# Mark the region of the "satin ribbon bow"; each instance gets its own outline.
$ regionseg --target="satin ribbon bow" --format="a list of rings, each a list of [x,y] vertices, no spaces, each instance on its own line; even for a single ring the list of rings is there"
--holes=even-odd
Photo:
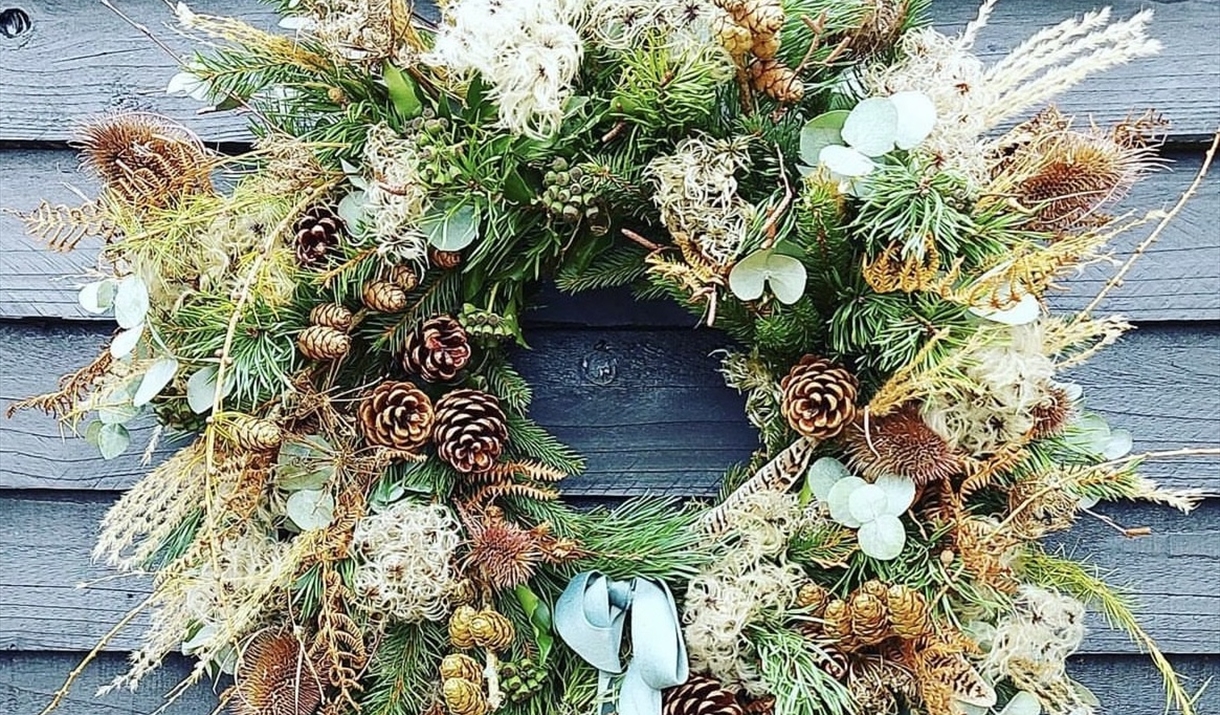
[[[574,577],[556,603],[554,614],[554,625],[561,638],[579,655],[599,670],[599,698],[604,701],[612,676],[623,674],[616,715],[660,715],[662,705],[661,690],[686,682],[689,674],[688,660],[673,596],[663,582],[637,577],[629,581],[614,581],[597,572],[584,572]],[[625,671],[619,656],[627,614],[630,613],[633,655]],[[604,703],[603,713],[610,709],[610,703]]]

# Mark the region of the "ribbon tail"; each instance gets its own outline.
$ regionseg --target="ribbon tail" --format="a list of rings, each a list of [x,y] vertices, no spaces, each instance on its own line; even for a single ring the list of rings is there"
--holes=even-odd
[[[674,599],[665,584],[644,579],[635,579],[632,607],[632,632],[633,656],[621,686],[619,702],[619,715],[661,715],[661,690],[685,683],[689,675],[689,663]]]

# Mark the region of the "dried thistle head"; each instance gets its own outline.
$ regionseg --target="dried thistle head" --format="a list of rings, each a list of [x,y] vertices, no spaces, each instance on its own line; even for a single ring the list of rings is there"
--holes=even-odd
[[[909,403],[888,414],[867,421],[859,420],[846,432],[846,448],[851,468],[867,479],[874,480],[883,475],[891,474],[910,478],[919,486],[956,475],[962,471],[961,460],[945,440],[925,423],[916,404]]]
[[[124,113],[108,115],[87,124],[82,130],[78,142],[84,166],[99,178],[108,197],[137,212],[170,206],[184,195],[210,192],[212,188],[210,174],[214,164],[199,139],[184,127],[164,117],[149,113]]]
[[[993,169],[993,188],[1012,196],[1032,214],[1031,229],[1054,233],[1067,233],[1104,224],[1108,219],[1099,211],[1122,198],[1133,184],[1156,167],[1153,137],[1163,124],[1151,116],[1125,122],[1107,132],[1095,127],[1084,130],[1073,130],[1069,119],[1052,106],[1013,130],[1001,143],[1006,152]]]
[[[298,638],[288,630],[260,632],[243,650],[235,677],[237,693],[235,715],[310,715],[315,712],[322,700],[322,683],[315,673]]]
[[[1035,421],[1031,436],[1035,439],[1040,439],[1053,436],[1060,433],[1066,426],[1073,414],[1073,401],[1070,395],[1064,388],[1052,385],[1046,389],[1043,399],[1032,408],[1032,415]]]
[[[583,552],[573,541],[554,537],[545,524],[527,530],[506,519],[501,508],[492,506],[477,514],[461,513],[469,534],[468,552],[462,562],[462,570],[476,582],[496,592],[511,589],[528,581],[542,563],[560,563],[580,556]]]

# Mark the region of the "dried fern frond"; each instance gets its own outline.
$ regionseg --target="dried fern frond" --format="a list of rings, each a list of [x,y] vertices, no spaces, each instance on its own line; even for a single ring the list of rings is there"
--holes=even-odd
[[[10,418],[19,410],[35,408],[59,419],[67,417],[74,409],[77,404],[97,383],[98,379],[108,372],[114,360],[108,348],[104,348],[92,362],[81,368],[60,378],[57,389],[52,392],[18,401],[11,404],[6,411],[6,417]]]
[[[323,596],[317,620],[318,628],[309,649],[310,658],[316,663],[324,681],[337,691],[330,701],[359,712],[359,707],[355,697],[363,688],[360,682],[361,673],[369,660],[369,654],[364,640],[364,632],[347,611],[347,602],[351,597],[351,593],[344,583],[342,575],[332,564],[323,564]]]
[[[83,166],[101,179],[105,196],[138,215],[148,210],[171,206],[184,195],[212,192],[211,175],[215,163],[196,136],[180,124],[156,114],[132,112],[104,116],[88,123],[81,131],[77,143],[81,152]]]
[[[28,212],[5,210],[4,213],[14,216],[24,223],[27,233],[47,245],[50,249],[61,252],[71,251],[86,237],[99,237],[108,242],[112,241],[119,233],[105,209],[95,200],[76,206],[57,204],[42,200],[37,207]]]

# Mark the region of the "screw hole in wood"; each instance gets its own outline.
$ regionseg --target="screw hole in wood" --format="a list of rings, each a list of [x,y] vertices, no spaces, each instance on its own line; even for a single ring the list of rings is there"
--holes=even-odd
[[[0,34],[7,38],[15,38],[29,31],[32,26],[32,21],[28,14],[23,10],[19,8],[6,8],[0,12]]]

